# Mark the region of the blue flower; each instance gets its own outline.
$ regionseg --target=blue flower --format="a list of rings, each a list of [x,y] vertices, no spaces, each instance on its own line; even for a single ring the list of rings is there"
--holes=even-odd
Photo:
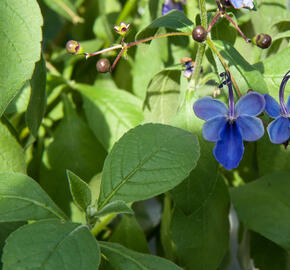
[[[264,129],[262,121],[257,116],[265,109],[265,101],[263,95],[255,92],[251,92],[242,97],[235,106],[232,85],[229,74],[226,74],[227,78],[225,84],[227,84],[229,91],[229,107],[220,101],[209,97],[204,97],[196,101],[193,106],[196,116],[206,121],[202,129],[203,137],[210,142],[216,142],[213,153],[217,161],[223,165],[228,170],[235,168],[238,166],[242,158],[244,150],[243,140],[248,141],[255,141],[262,137],[264,133]]]
[[[284,97],[284,92],[286,84],[290,77],[289,70],[285,75],[281,83],[279,93],[280,107],[276,100],[268,94],[264,95],[266,103],[265,111],[271,118],[275,118],[275,120],[271,122],[267,128],[268,133],[270,138],[270,141],[275,144],[280,144],[286,142],[290,139],[290,94],[288,97],[287,105],[285,104]]]
[[[222,5],[227,6],[225,7],[229,6],[233,6],[236,9],[244,8],[246,7],[252,9],[254,8],[253,0],[221,0]]]
[[[170,11],[174,9],[178,10],[183,11],[182,2],[184,5],[186,1],[184,0],[165,0],[162,6],[162,15],[164,15]]]

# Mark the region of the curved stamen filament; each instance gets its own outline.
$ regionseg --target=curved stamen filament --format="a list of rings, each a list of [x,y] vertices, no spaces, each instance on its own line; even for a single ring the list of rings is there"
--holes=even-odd
[[[290,112],[288,112],[284,99],[284,91],[287,83],[290,78],[290,75],[287,75],[290,73],[290,69],[285,75],[283,78],[283,79],[280,86],[279,95],[280,104],[282,112],[283,115],[287,116]]]

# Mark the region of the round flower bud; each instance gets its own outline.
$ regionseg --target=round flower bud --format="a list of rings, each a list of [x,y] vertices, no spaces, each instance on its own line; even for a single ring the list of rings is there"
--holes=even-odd
[[[74,55],[79,54],[83,54],[83,49],[79,42],[77,41],[71,40],[66,43],[66,51],[69,53]]]
[[[196,26],[193,31],[192,34],[193,39],[198,42],[202,42],[205,41],[207,35],[207,31],[201,26]]]
[[[97,67],[97,71],[101,73],[105,73],[109,71],[110,71],[110,65],[111,67],[109,60],[105,58],[101,58],[103,59],[98,60],[96,67]]]
[[[259,47],[263,49],[265,49],[269,47],[270,47],[272,40],[271,36],[270,35],[261,33],[262,34],[258,34],[255,38],[254,43]]]

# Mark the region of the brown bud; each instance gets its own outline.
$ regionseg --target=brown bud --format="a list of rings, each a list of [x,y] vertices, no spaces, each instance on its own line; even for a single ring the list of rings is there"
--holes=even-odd
[[[198,42],[202,42],[205,41],[207,35],[207,31],[201,26],[196,26],[193,31],[192,34],[193,39]]]
[[[79,42],[74,40],[71,40],[66,43],[66,51],[71,54],[75,55],[76,54],[81,54],[83,53],[83,49]]]
[[[105,58],[101,58],[103,59],[98,60],[96,67],[97,67],[97,71],[101,73],[105,73],[109,71],[110,69],[110,65],[111,67],[109,60]]]
[[[270,47],[271,43],[272,43],[272,39],[270,35],[261,33],[262,34],[258,34],[255,39],[254,43],[259,47],[263,49],[265,49],[269,47]]]

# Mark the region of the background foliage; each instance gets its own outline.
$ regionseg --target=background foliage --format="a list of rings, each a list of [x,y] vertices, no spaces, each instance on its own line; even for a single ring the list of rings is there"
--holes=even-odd
[[[290,269],[290,193],[290,152],[281,145],[271,144],[266,134],[259,142],[246,143],[243,161],[236,170],[227,171],[218,164],[212,153],[213,144],[204,140],[201,133],[203,122],[193,114],[192,105],[199,97],[216,95],[222,102],[227,99],[226,91],[217,92],[220,81],[219,75],[224,69],[215,52],[206,46],[199,81],[183,77],[184,66],[179,61],[184,57],[195,59],[199,45],[189,36],[179,36],[157,39],[128,49],[128,59],[122,57],[112,73],[101,74],[96,72],[96,62],[103,56],[114,62],[117,50],[85,60],[84,56],[70,56],[64,49],[67,40],[78,40],[87,52],[93,52],[110,46],[121,41],[112,27],[123,21],[131,24],[126,42],[163,33],[180,31],[190,33],[201,20],[198,0],[188,0],[183,12],[175,11],[161,17],[162,1],[154,0],[2,0],[0,4],[0,116],[0,243],[3,269],[117,269],[194,269],[215,270],[258,269],[263,270]],[[273,42],[269,49],[263,50],[244,41],[233,26],[221,18],[213,27],[210,36],[218,51],[224,58],[243,95],[250,89],[262,93],[269,93],[278,100],[279,84],[290,66],[290,22],[289,3],[285,0],[256,0],[254,10],[229,8],[228,13],[249,38],[261,33],[271,34]],[[210,0],[206,2],[208,22],[212,19],[216,10],[216,2]],[[289,83],[284,94],[290,94]],[[270,119],[263,114],[264,123]]]

